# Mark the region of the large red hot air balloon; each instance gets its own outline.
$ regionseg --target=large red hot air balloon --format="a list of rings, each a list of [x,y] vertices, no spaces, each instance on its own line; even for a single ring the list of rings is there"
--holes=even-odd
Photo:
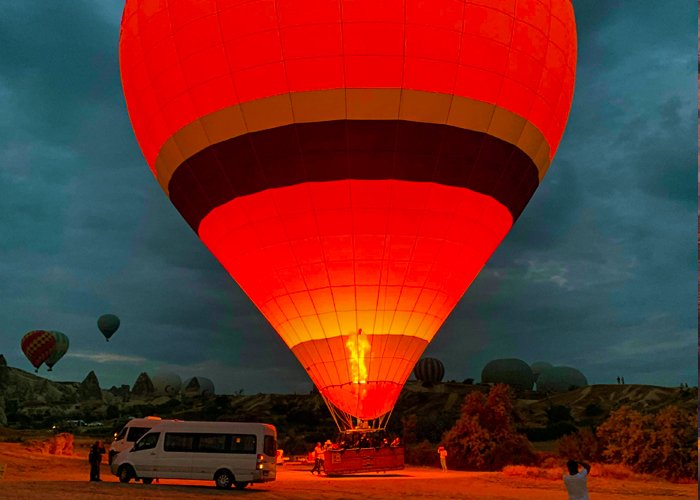
[[[27,358],[35,368],[35,372],[38,372],[38,368],[51,357],[57,344],[57,340],[52,331],[40,330],[33,330],[25,334],[21,340],[21,348]]]
[[[524,208],[546,172],[562,136],[572,100],[576,59],[575,20],[570,0],[127,0],[123,16],[120,44],[121,77],[132,125],[149,166],[171,201],[293,351],[345,427],[369,420],[376,426],[389,414],[407,377],[427,345]]]

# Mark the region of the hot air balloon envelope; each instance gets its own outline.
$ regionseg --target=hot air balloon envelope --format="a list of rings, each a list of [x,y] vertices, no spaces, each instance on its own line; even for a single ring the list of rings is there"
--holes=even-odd
[[[575,24],[571,0],[523,2],[444,0],[352,0],[199,2],[126,0],[121,29],[120,62],[124,92],[134,131],[150,168],[172,203],[277,331],[330,404],[352,419],[374,419],[390,413],[403,385],[427,345],[520,214],[547,171],[562,136],[573,95],[576,55]]]
[[[162,395],[174,396],[178,394],[182,386],[182,381],[179,375],[173,372],[159,371],[152,377],[152,382],[155,392]]]
[[[531,368],[527,363],[519,359],[511,358],[505,359],[498,359],[488,362],[482,370],[481,379],[483,383],[503,383],[521,389],[532,390],[534,382],[534,376]]]
[[[117,330],[120,325],[120,319],[116,315],[110,314],[106,314],[99,317],[97,322],[98,328],[108,341]]]
[[[69,347],[69,340],[67,336],[61,332],[54,331],[49,332],[52,334],[55,340],[55,344],[51,350],[49,357],[47,358],[45,362],[48,367],[48,371],[52,371],[53,366],[64,356],[67,351]]]
[[[182,385],[182,389],[185,394],[192,395],[215,395],[215,390],[213,381],[204,377],[196,376],[198,377],[192,377],[185,380]]]
[[[51,357],[52,351],[56,344],[56,339],[52,332],[44,330],[35,330],[29,332],[24,335],[21,341],[21,348],[27,358],[37,371],[41,364]]]
[[[554,366],[543,371],[537,379],[537,391],[548,393],[559,393],[568,391],[576,388],[588,386],[588,382],[585,376],[577,369],[571,367],[561,366]]]
[[[437,383],[441,382],[444,376],[444,365],[439,359],[427,357],[425,358],[421,358],[416,364],[414,371],[414,375],[418,381],[430,383]]]

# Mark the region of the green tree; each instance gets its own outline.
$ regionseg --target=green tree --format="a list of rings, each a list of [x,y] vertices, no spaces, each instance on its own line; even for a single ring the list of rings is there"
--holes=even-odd
[[[650,425],[650,418],[628,407],[624,406],[611,413],[606,421],[597,428],[597,436],[602,441],[603,457],[607,462],[625,464],[641,472],[645,472],[643,464],[645,460],[650,441],[653,437]]]
[[[603,458],[609,462],[625,464],[636,472],[652,474],[674,480],[685,478],[697,479],[697,464],[698,456],[696,444],[697,438],[696,431],[697,415],[693,412],[687,412],[675,406],[668,406],[655,415],[643,415],[627,407],[623,407],[611,413],[610,417],[598,428],[597,433],[603,449]]]
[[[442,440],[449,453],[448,462],[452,468],[471,470],[499,470],[509,464],[528,464],[533,462],[535,457],[525,436],[516,431],[514,421],[515,414],[509,386],[499,384],[491,388],[488,397],[477,391],[470,392],[466,397],[462,406],[460,416],[452,429],[445,433]]]
[[[662,471],[664,476],[674,480],[682,478],[698,478],[698,451],[696,445],[696,431],[697,415],[691,412],[685,412],[674,406],[668,406],[654,417],[654,425],[656,437],[656,444],[654,465],[658,470]]]
[[[586,428],[574,433],[563,436],[557,442],[557,449],[560,456],[567,459],[581,460],[589,462],[596,462],[601,460],[601,445],[595,434],[589,429]]]

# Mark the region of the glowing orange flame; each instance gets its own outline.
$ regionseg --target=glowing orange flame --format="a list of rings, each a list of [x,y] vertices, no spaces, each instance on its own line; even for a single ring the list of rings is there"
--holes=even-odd
[[[361,329],[356,333],[351,334],[349,339],[346,343],[346,346],[350,353],[350,366],[352,382],[356,384],[366,384],[368,372],[365,360],[365,354],[370,348],[370,343],[362,333]]]

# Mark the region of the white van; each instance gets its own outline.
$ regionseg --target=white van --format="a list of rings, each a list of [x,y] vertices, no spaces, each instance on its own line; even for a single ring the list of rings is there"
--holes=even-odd
[[[155,426],[170,420],[164,420],[156,416],[149,416],[144,418],[134,418],[128,421],[118,434],[115,433],[108,455],[108,461],[110,465],[113,461],[114,457],[120,452],[132,448],[135,442],[139,440],[144,434]]]
[[[276,479],[276,429],[273,425],[257,423],[163,421],[142,436],[131,449],[116,456],[111,464],[111,470],[122,482],[127,483],[133,478],[149,485],[155,478],[214,480],[217,488],[230,488],[233,484],[240,490],[252,483],[272,481]]]

